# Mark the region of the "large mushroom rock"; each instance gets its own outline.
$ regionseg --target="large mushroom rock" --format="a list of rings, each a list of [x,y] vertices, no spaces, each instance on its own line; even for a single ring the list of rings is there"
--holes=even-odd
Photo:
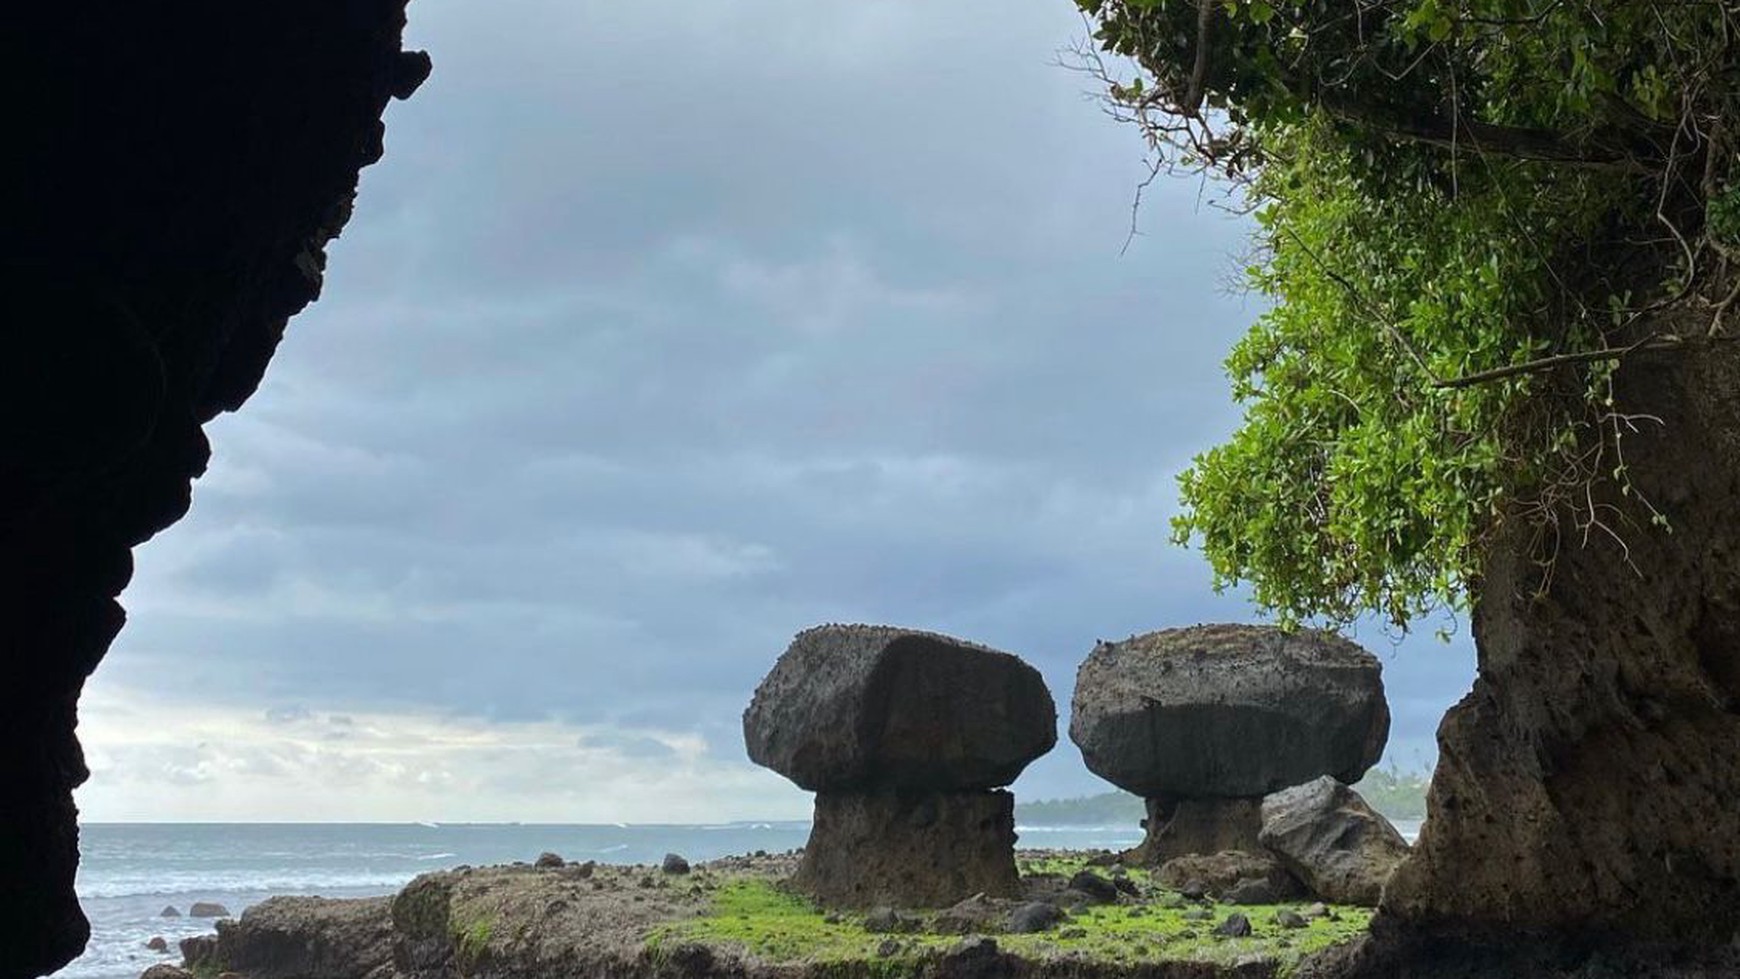
[[[817,793],[815,821],[795,883],[824,902],[850,906],[881,904],[943,906],[978,892],[1011,896],[1017,892],[1012,799],[998,789],[1056,743],[1055,706],[1039,672],[1013,655],[933,633],[890,627],[829,625],[801,632],[758,687],[743,720],[749,757]]]
[[[1378,660],[1368,652],[1330,632],[1243,625],[1204,625],[1153,632],[1120,642],[1098,644],[1078,670],[1069,733],[1092,772],[1148,800],[1147,838],[1133,858],[1158,863],[1184,854],[1257,849],[1261,796],[1324,774],[1354,782],[1380,758],[1390,727]]]
[[[125,620],[117,598],[132,574],[131,548],[181,518],[209,454],[201,424],[241,404],[256,387],[287,321],[319,292],[326,244],[349,217],[359,171],[382,155],[382,113],[390,98],[409,96],[429,70],[428,58],[401,52],[404,0],[335,3],[187,0],[178,3],[24,4],[8,10],[6,71],[12,91],[28,93],[29,109],[7,118],[6,261],[0,261],[0,445],[0,648],[7,672],[0,727],[0,978],[52,972],[81,951],[89,931],[74,894],[78,836],[72,790],[89,776],[74,732],[79,692]]]
[[[1404,838],[1383,816],[1371,808],[1357,792],[1327,775],[1267,796],[1262,803],[1262,826],[1258,840],[1324,901],[1376,907],[1386,883],[1410,850]]]

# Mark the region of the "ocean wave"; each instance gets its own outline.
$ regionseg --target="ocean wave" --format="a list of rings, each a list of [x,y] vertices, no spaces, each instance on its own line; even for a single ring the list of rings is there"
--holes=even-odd
[[[212,896],[229,894],[280,893],[317,893],[328,890],[375,889],[394,889],[402,886],[416,876],[415,872],[320,873],[301,875],[263,875],[245,872],[192,875],[184,877],[113,877],[77,884],[76,893],[81,900],[150,897],[173,898],[188,896]]]
[[[417,860],[422,861],[457,858],[457,854],[452,852],[443,852],[425,855],[421,855],[414,858]]]

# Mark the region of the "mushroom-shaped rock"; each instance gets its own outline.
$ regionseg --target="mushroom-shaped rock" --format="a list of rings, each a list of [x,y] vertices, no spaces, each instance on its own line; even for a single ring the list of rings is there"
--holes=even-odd
[[[1078,670],[1069,734],[1092,771],[1122,788],[1151,799],[1256,797],[1327,774],[1345,782],[1355,782],[1382,755],[1390,721],[1377,658],[1353,643],[1329,632],[1244,625],[1206,625],[1160,631],[1097,646]]]
[[[867,788],[954,791],[988,789],[1010,784],[1027,764],[1050,749],[1056,742],[1056,708],[1039,672],[1013,655],[938,634],[884,626],[826,625],[800,632],[758,688],[743,720],[749,757],[812,791],[853,791]]]

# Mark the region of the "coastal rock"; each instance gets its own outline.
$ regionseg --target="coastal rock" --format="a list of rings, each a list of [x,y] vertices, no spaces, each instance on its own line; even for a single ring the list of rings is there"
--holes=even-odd
[[[1024,903],[1010,913],[1005,926],[1008,932],[1016,934],[1036,933],[1052,929],[1064,920],[1064,912],[1054,904],[1041,901]]]
[[[72,793],[90,775],[75,733],[80,692],[126,620],[117,598],[133,572],[131,548],[179,520],[190,504],[190,482],[206,469],[211,449],[200,426],[249,398],[292,317],[319,293],[327,243],[350,217],[359,169],[381,157],[382,112],[390,98],[408,94],[428,71],[428,60],[401,52],[404,0],[359,3],[21,4],[7,9],[8,90],[30,92],[30,110],[7,119],[7,260],[0,264],[4,460],[0,462],[0,619],[7,672],[0,735],[0,974],[33,976],[53,972],[80,952],[90,933],[75,892],[80,830]]]
[[[182,913],[174,905],[165,906],[159,914],[159,917],[166,918],[177,918],[182,917]]]
[[[811,834],[791,885],[825,905],[862,908],[883,905],[914,907],[946,907],[978,892],[996,897],[1017,897],[1020,887],[1013,852],[1015,839],[1012,796],[1006,791],[941,793],[888,791],[870,793],[817,795]]]
[[[364,979],[392,968],[394,943],[391,898],[333,899],[298,897],[273,897],[248,908],[238,921],[219,921],[215,945],[209,958],[222,970],[239,972],[251,979],[306,979],[310,977],[340,976]]]
[[[539,868],[550,869],[563,868],[567,862],[558,854],[546,851],[539,855],[533,865]]]
[[[1068,889],[1083,893],[1094,904],[1114,903],[1118,900],[1119,890],[1113,882],[1089,870],[1084,869],[1073,875],[1068,882]]]
[[[210,902],[193,902],[189,909],[188,916],[194,918],[222,918],[230,916],[230,912],[222,903]]]
[[[1309,782],[1270,795],[1263,800],[1261,843],[1283,861],[1319,898],[1330,902],[1375,907],[1390,876],[1410,852],[1406,841],[1385,818],[1373,810],[1354,790],[1327,775]]]
[[[1257,853],[1263,849],[1257,837],[1261,827],[1261,798],[1151,798],[1146,801],[1147,817],[1144,823],[1146,830],[1144,842],[1124,855],[1128,862],[1138,865],[1159,865],[1179,856],[1212,854],[1231,850]]]
[[[1302,895],[1305,890],[1274,855],[1260,850],[1255,852],[1247,851],[1223,851],[1212,854],[1193,854],[1174,858],[1159,867],[1154,879],[1163,886],[1178,891],[1185,896],[1195,899],[1211,894],[1221,897],[1227,896],[1244,881],[1262,881],[1278,899],[1288,899]]]
[[[169,947],[166,939],[161,936],[153,936],[144,944],[148,950],[166,953],[169,952]]]
[[[1027,764],[1055,745],[1056,708],[1039,672],[1013,655],[942,635],[893,627],[826,625],[801,632],[758,687],[742,721],[749,757],[812,791],[839,792],[871,788],[944,791],[990,789],[1009,784]]]
[[[1382,755],[1390,721],[1377,658],[1354,644],[1329,632],[1244,625],[1204,625],[1164,630],[1096,646],[1078,670],[1069,732],[1090,770],[1118,786],[1146,798],[1256,797],[1327,773],[1354,782]]]
[[[195,979],[195,974],[185,969],[166,963],[158,963],[149,967],[142,972],[139,979]]]
[[[661,863],[661,869],[665,874],[679,875],[688,874],[691,868],[688,861],[683,857],[675,853],[665,853]]]

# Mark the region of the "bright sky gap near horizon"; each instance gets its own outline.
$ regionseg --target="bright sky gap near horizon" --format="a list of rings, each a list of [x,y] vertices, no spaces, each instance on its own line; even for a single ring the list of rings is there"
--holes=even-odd
[[[809,795],[745,760],[738,720],[754,686],[797,630],[825,621],[883,622],[947,632],[1017,653],[1041,669],[1064,710],[1077,666],[1096,641],[1167,626],[1255,617],[1242,595],[1214,596],[1200,555],[1167,544],[1177,471],[1237,423],[1219,362],[1261,306],[1234,290],[1249,225],[1210,205],[1219,188],[1179,179],[1151,186],[1126,254],[1131,197],[1145,173],[1140,139],[1091,105],[1088,80],[1054,63],[1087,30],[1067,0],[698,5],[679,14],[647,5],[417,0],[406,41],[433,54],[437,70],[415,98],[388,110],[387,158],[364,173],[356,217],[333,247],[324,298],[295,320],[261,390],[242,412],[209,425],[215,457],[188,518],[139,550],[126,628],[85,692],[79,729],[94,776],[77,796],[85,820],[691,822],[808,816]],[[1388,758],[1407,769],[1432,762],[1432,730],[1474,675],[1467,629],[1441,645],[1428,624],[1399,645],[1374,624],[1353,635],[1382,658],[1394,721]],[[1064,738],[1015,785],[1026,800],[1105,791]]]

